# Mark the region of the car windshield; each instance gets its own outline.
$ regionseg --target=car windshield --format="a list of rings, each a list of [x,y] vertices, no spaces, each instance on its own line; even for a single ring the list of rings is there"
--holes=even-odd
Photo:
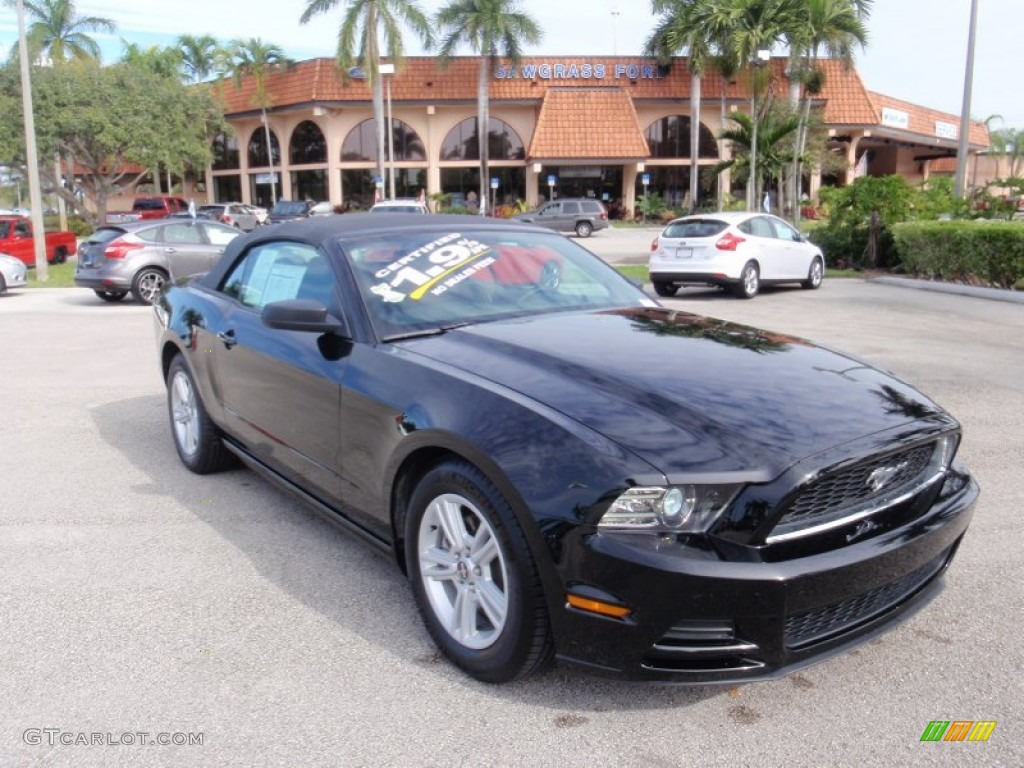
[[[409,230],[348,240],[343,243],[372,322],[384,340],[436,333],[458,326],[539,313],[645,305],[654,306],[654,302],[626,279],[588,251],[561,236],[544,233],[475,229],[472,224],[455,232],[413,233]]]
[[[669,223],[662,235],[669,238],[681,238],[712,237],[719,234],[727,228],[728,224],[720,219],[691,219]]]
[[[280,201],[273,208],[272,213],[278,215],[304,215],[307,211],[307,204],[299,201]]]
[[[134,210],[140,211],[143,210],[162,210],[165,208],[165,204],[163,200],[159,199],[144,198],[135,200],[133,206]]]

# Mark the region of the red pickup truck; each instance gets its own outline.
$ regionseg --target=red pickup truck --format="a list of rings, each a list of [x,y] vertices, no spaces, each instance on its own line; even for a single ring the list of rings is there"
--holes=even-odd
[[[35,265],[35,254],[31,220],[25,217],[11,216],[0,216],[0,253],[5,253],[19,259],[31,267]],[[45,232],[45,252],[48,263],[53,264],[64,263],[68,257],[77,253],[77,237],[73,232],[67,231]]]
[[[188,203],[180,197],[168,196],[146,196],[135,198],[131,212],[108,212],[106,216],[106,223],[111,224],[127,223],[141,220],[165,218],[174,213],[184,212],[188,211]]]

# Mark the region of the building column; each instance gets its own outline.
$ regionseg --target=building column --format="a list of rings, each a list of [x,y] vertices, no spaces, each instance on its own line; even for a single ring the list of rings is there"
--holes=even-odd
[[[529,209],[535,209],[539,207],[539,197],[538,193],[539,181],[543,168],[542,163],[527,163],[525,171],[526,203]]]
[[[623,165],[623,180],[622,197],[623,205],[629,217],[635,216],[635,208],[636,202],[635,187],[640,164],[634,163]]]
[[[857,149],[862,138],[870,136],[870,131],[864,131],[851,134],[850,141],[847,147],[846,152],[847,168],[844,186],[849,186],[854,182],[857,162]]]

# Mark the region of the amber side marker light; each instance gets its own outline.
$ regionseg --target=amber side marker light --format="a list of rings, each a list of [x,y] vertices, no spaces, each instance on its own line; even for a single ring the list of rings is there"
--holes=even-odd
[[[580,610],[591,612],[606,616],[617,618],[625,618],[631,614],[631,609],[623,606],[611,604],[571,594],[567,594],[567,600],[569,605]]]

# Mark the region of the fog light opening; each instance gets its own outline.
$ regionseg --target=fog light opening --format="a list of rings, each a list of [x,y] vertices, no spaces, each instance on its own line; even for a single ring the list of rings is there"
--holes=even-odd
[[[624,606],[608,603],[588,598],[581,597],[570,593],[566,595],[568,605],[579,610],[620,619],[628,617],[632,613],[631,609]]]

